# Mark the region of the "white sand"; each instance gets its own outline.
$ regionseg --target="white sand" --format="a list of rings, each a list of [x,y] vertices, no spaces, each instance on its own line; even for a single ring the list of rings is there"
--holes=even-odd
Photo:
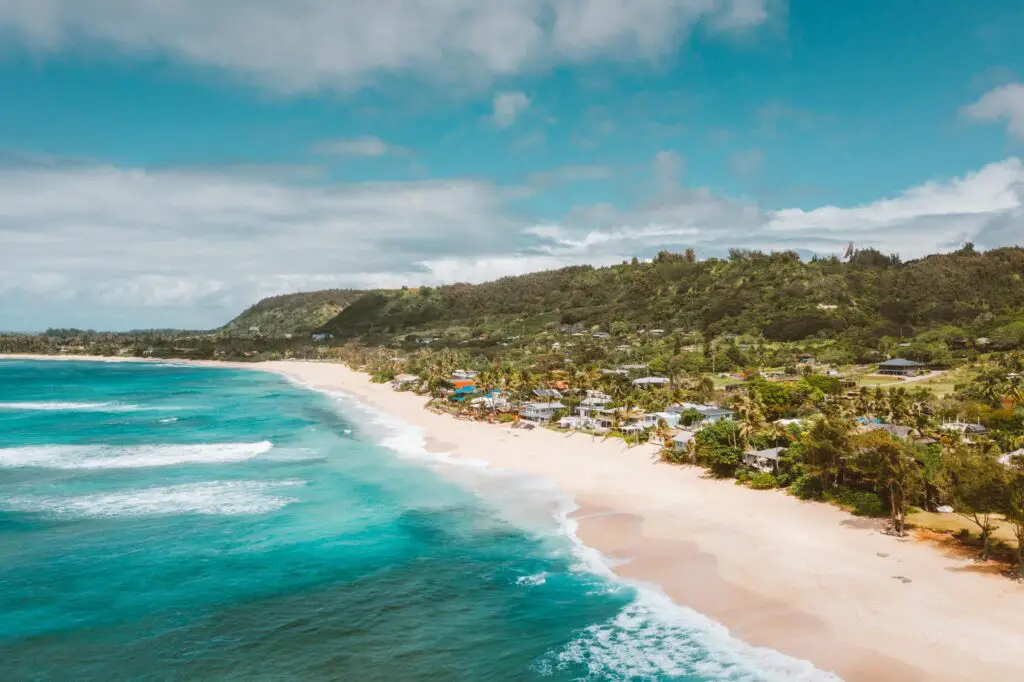
[[[808,660],[851,681],[958,680],[1024,680],[1024,587],[1007,579],[973,572],[969,561],[945,556],[930,545],[883,535],[874,525],[826,505],[802,502],[779,492],[752,491],[729,482],[706,480],[698,469],[658,463],[653,446],[626,448],[622,441],[561,434],[541,429],[526,432],[434,414],[422,408],[426,399],[369,382],[367,377],[338,364],[307,362],[274,362],[237,366],[283,373],[312,388],[347,392],[422,429],[430,440],[453,445],[455,454],[488,461],[492,466],[516,469],[549,479],[578,500],[581,540],[607,554],[632,559],[617,568],[622,575],[660,585],[669,596],[725,624],[739,639]]]

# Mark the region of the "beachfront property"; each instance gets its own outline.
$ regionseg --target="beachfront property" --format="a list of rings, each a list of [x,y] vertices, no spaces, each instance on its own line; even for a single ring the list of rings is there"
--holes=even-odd
[[[777,469],[780,456],[786,448],[778,447],[768,449],[751,451],[746,452],[743,457],[743,461],[745,465],[763,472],[769,473],[773,472]]]
[[[532,402],[520,406],[520,415],[524,420],[538,422],[550,422],[558,412],[567,408],[561,402]]]
[[[693,431],[683,430],[674,435],[672,438],[672,443],[675,448],[681,450],[686,448],[688,444],[694,440],[695,434]]]
[[[475,380],[477,376],[477,372],[472,370],[457,369],[452,372],[452,378],[455,380]]]
[[[533,395],[539,398],[544,398],[553,401],[561,400],[563,396],[559,390],[551,388],[539,388],[532,391]]]
[[[899,376],[906,377],[916,375],[920,370],[924,368],[923,364],[913,361],[901,358],[895,358],[879,363],[877,373],[881,375]]]
[[[393,389],[400,390],[406,387],[418,385],[421,381],[419,376],[408,374],[399,374],[393,378],[391,384]]]
[[[680,414],[680,424],[690,427],[699,427],[708,425],[722,420],[733,419],[734,415],[733,410],[712,405],[702,405],[690,403],[682,403],[668,408],[668,412]]]

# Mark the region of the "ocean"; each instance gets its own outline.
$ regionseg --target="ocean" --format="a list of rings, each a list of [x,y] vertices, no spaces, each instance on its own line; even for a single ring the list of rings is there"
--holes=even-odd
[[[425,452],[421,433],[346,396],[315,393],[263,372],[151,363],[0,361],[0,681],[208,680],[215,681],[744,680],[833,680],[804,662],[734,641],[723,628],[691,610],[675,606],[656,591],[614,580],[602,558],[575,540],[568,501],[539,481]]]

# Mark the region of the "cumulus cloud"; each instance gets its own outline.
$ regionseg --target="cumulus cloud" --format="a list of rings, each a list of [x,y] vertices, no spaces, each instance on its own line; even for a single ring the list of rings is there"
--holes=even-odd
[[[627,208],[605,204],[578,206],[558,219],[540,223],[523,214],[509,188],[472,180],[375,183],[298,182],[291,178],[208,170],[156,170],[105,166],[44,164],[0,167],[0,318],[6,327],[75,326],[111,327],[219,325],[261,296],[328,287],[366,288],[481,280],[577,263],[606,264],[664,249],[696,248],[703,255],[723,254],[732,247],[840,253],[849,241],[911,258],[956,247],[968,238],[983,248],[1019,243],[1024,235],[1024,163],[1013,157],[961,177],[926,183],[863,206],[768,210],[749,200],[726,197],[683,182],[680,156],[667,151],[656,160],[672,192],[654,191],[648,202]],[[601,175],[596,168],[560,171],[566,178]]]
[[[497,93],[493,99],[493,110],[491,119],[496,128],[502,129],[510,127],[524,111],[530,107],[530,99],[525,93],[517,91]]]
[[[1018,83],[1010,83],[986,92],[978,101],[963,108],[962,113],[969,118],[983,122],[990,122],[1006,121],[1008,135],[1024,142],[1024,84]]]
[[[695,26],[704,24],[710,33],[729,33],[748,30],[769,20],[769,4],[764,0],[525,0],[498,2],[471,0],[205,0],[0,0],[0,30],[8,45],[18,44],[40,54],[57,54],[69,50],[154,56],[225,72],[258,85],[285,92],[356,88],[381,75],[418,75],[434,80],[479,81],[593,59],[652,60],[674,51]]]

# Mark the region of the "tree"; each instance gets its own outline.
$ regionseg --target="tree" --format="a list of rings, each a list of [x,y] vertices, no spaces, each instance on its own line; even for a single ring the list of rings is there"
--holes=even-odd
[[[695,436],[697,461],[708,468],[716,477],[725,478],[733,475],[742,462],[742,450],[736,445],[738,438],[738,426],[730,420],[721,420],[702,429]]]
[[[843,418],[836,412],[831,412],[821,419],[816,421],[804,436],[804,467],[807,473],[820,479],[823,491],[828,492],[842,475],[844,464],[852,450],[851,442],[852,424]]]
[[[997,457],[969,444],[957,442],[945,455],[942,489],[947,499],[952,505],[955,513],[976,525],[980,531],[982,547],[981,560],[989,559],[991,534],[995,529],[992,516],[1000,511],[1005,502],[1006,478],[1006,467],[998,461]]]
[[[922,473],[911,446],[885,431],[877,430],[855,436],[854,443],[856,455],[853,461],[856,469],[867,481],[872,482],[879,491],[885,490],[889,501],[890,520],[893,533],[901,536],[905,534],[905,521],[911,498],[920,491],[922,483]]]
[[[1009,474],[1009,479],[1006,489],[1006,502],[1005,506],[1006,518],[1012,528],[1017,544],[1018,580],[1024,580],[1024,465],[1016,467],[1014,471]]]

